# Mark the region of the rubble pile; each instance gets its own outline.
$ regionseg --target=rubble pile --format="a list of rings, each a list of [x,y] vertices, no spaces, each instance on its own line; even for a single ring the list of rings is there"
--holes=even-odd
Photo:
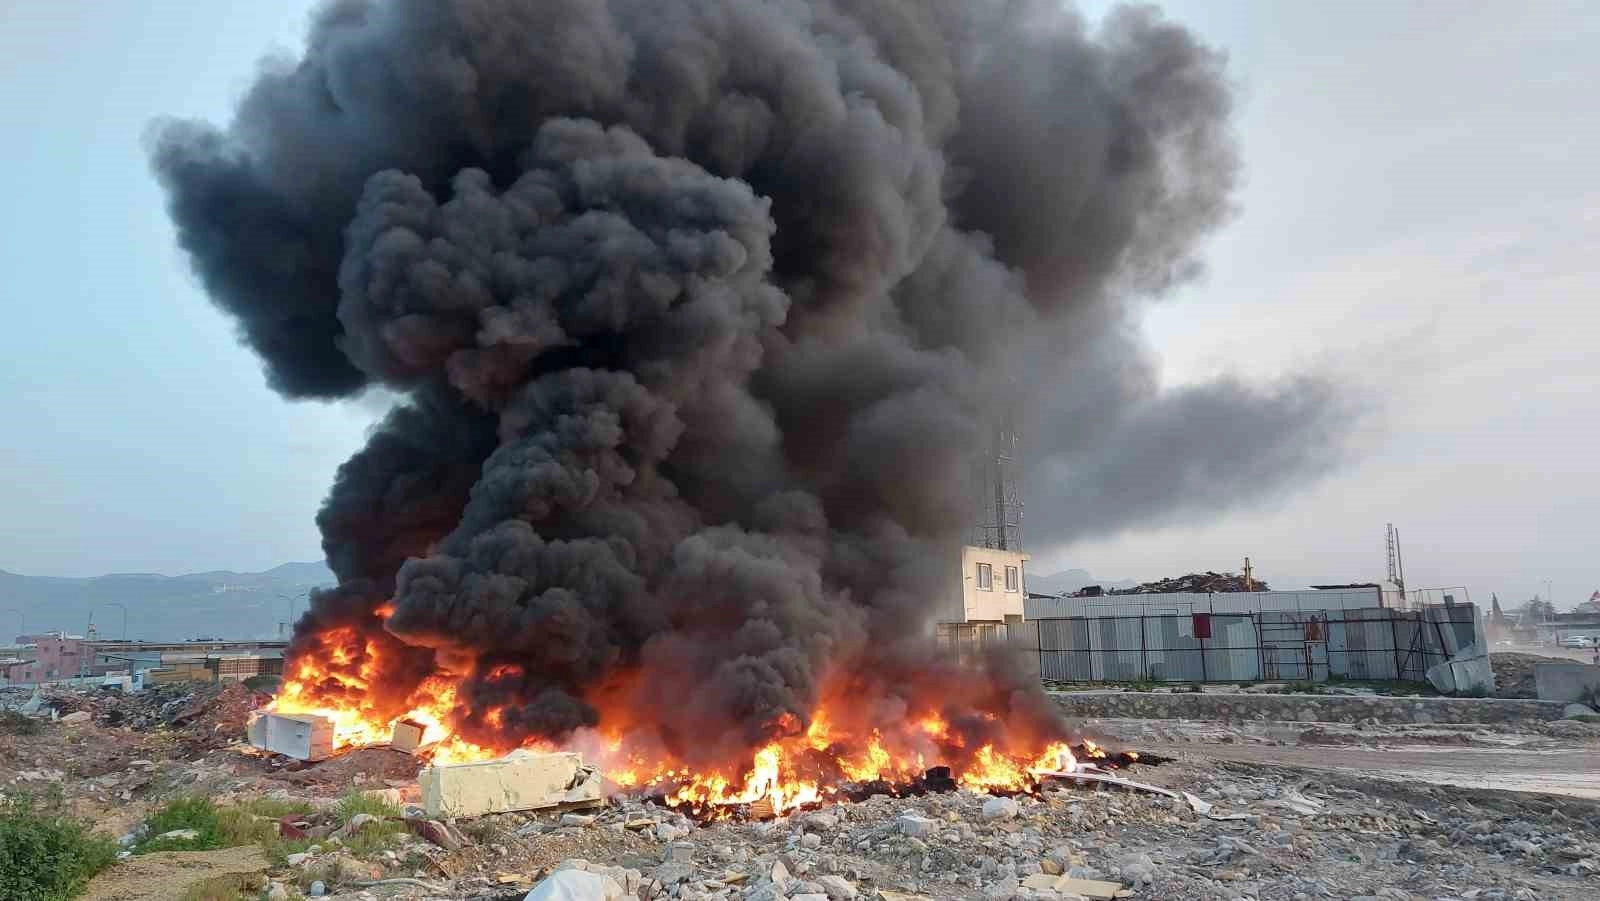
[[[93,721],[101,726],[126,728],[138,732],[172,731],[187,754],[198,754],[225,748],[243,740],[249,714],[270,699],[238,683],[187,683],[153,686],[142,692],[128,693],[113,689],[76,689],[50,686],[21,688],[14,687],[0,690],[0,709],[12,710],[29,716],[73,722]]]
[[[1195,573],[1148,582],[1127,589],[1113,589],[1107,593],[1114,595],[1126,595],[1168,593],[1225,593],[1270,590],[1267,583],[1259,579],[1252,579],[1248,585],[1244,577],[1238,574],[1207,571],[1203,573]]]
[[[1494,651],[1490,656],[1490,663],[1494,673],[1495,689],[1493,696],[1499,698],[1514,698],[1529,699],[1538,697],[1535,676],[1535,667],[1541,663],[1560,663],[1571,662],[1564,658],[1547,657],[1535,654]]]
[[[1097,898],[1176,899],[1343,897],[1378,899],[1501,899],[1591,897],[1600,889],[1600,845],[1590,824],[1600,817],[1600,801],[1373,779],[1355,771],[1294,769],[1295,760],[1327,757],[1326,725],[1300,740],[1308,724],[1259,725],[1261,736],[1213,723],[1180,743],[1189,748],[1158,768],[1134,768],[1133,777],[1162,786],[1170,796],[1052,781],[1039,796],[998,797],[957,789],[909,797],[881,795],[773,819],[730,817],[699,825],[686,812],[643,797],[614,799],[595,810],[556,809],[459,817],[428,813],[417,782],[418,759],[401,751],[368,747],[309,764],[235,747],[204,755],[185,753],[184,729],[232,723],[247,699],[238,691],[186,685],[119,708],[127,699],[85,692],[70,722],[40,695],[42,730],[27,736],[0,734],[0,794],[62,792],[73,811],[134,842],[150,813],[174,798],[204,796],[224,805],[283,801],[307,812],[260,818],[275,836],[263,875],[263,898],[458,898],[503,901],[550,897],[562,883],[601,888],[594,898],[768,901]],[[1595,740],[1513,735],[1510,725],[1484,724],[1452,749],[1491,749],[1511,741],[1543,753],[1582,754]],[[1415,745],[1444,727],[1400,731],[1350,726],[1360,737],[1333,753],[1356,753],[1373,741]],[[1145,747],[1183,724],[1121,719],[1116,735]],[[1209,745],[1232,750],[1254,744],[1284,758],[1285,767],[1232,761],[1203,750]],[[353,816],[343,800],[358,791],[382,805]],[[216,715],[194,709],[201,698],[220,702]],[[10,691],[4,702],[19,707],[33,697]],[[124,876],[157,877],[132,865]],[[124,725],[106,726],[114,709]]]
[[[466,898],[521,898],[529,882],[575,869],[611,881],[621,892],[593,897],[838,901],[842,899],[1243,898],[1258,897],[1471,898],[1578,897],[1600,879],[1600,847],[1581,819],[1597,809],[1593,802],[1558,799],[1527,804],[1493,794],[1453,799],[1448,788],[1377,786],[1337,775],[1312,786],[1299,775],[1226,765],[1185,773],[1182,799],[1068,789],[1048,791],[1043,797],[995,798],[963,791],[904,800],[882,797],[761,823],[726,821],[695,829],[687,819],[651,804],[629,801],[596,814],[502,815],[480,819],[467,828],[486,852],[476,873],[464,872],[454,886]]]

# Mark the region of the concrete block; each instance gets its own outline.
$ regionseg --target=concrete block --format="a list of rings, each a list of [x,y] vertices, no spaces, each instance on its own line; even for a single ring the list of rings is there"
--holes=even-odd
[[[1588,703],[1590,693],[1600,693],[1600,667],[1578,662],[1566,663],[1541,663],[1534,666],[1537,697],[1541,700]]]
[[[544,808],[564,803],[569,791],[586,778],[580,754],[567,752],[547,753],[519,750],[495,760],[451,765],[436,765],[424,768],[418,775],[424,809],[430,817],[480,816],[489,814]]]
[[[250,743],[256,747],[301,760],[319,760],[331,756],[333,751],[333,724],[328,718],[312,714],[288,714],[261,712],[252,717],[247,724],[247,736]]]
[[[391,742],[391,748],[413,754],[421,744],[426,727],[411,720],[399,720],[394,725]]]

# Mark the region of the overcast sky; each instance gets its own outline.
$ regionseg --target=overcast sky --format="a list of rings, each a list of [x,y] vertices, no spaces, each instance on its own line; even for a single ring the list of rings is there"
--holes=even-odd
[[[1401,527],[1411,585],[1466,585],[1474,599],[1523,600],[1553,582],[1557,603],[1572,604],[1600,586],[1600,307],[1593,294],[1600,283],[1600,129],[1593,89],[1600,81],[1600,7],[1590,3],[1260,2],[1167,2],[1164,8],[1231,56],[1246,177],[1236,219],[1207,246],[1208,277],[1153,307],[1147,322],[1170,385],[1230,373],[1261,382],[1310,368],[1333,372],[1381,401],[1381,415],[1359,426],[1358,455],[1343,471],[1254,509],[1060,549],[1030,535],[1034,572],[1081,566],[1104,578],[1151,578],[1199,569],[1235,569],[1248,553],[1261,577],[1280,585],[1382,578],[1385,522]],[[232,327],[202,296],[179,254],[139,140],[150,118],[169,114],[225,121],[263,51],[297,47],[310,2],[0,2],[0,195],[7,199],[0,232],[0,462],[0,569],[43,575],[254,569],[320,556],[312,517],[337,465],[358,446],[378,404],[289,404],[267,391],[255,359],[231,340]]]

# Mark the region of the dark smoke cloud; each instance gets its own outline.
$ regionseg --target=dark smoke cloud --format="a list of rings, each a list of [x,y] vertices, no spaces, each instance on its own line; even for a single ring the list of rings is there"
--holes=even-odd
[[[1148,9],[1118,11],[1092,33],[1078,15],[1046,0],[817,0],[765,3],[742,0],[335,0],[316,15],[303,59],[268,65],[226,128],[176,121],[158,129],[151,152],[183,244],[214,301],[236,318],[275,388],[290,397],[337,398],[377,387],[406,397],[340,473],[318,520],[341,588],[319,597],[299,630],[294,653],[317,653],[333,627],[370,635],[385,676],[364,704],[397,713],[418,681],[439,667],[465,676],[461,729],[471,740],[561,734],[599,719],[595,697],[623,692],[634,709],[652,709],[663,741],[717,759],[810,712],[824,679],[848,678],[889,712],[907,686],[939,669],[914,633],[948,582],[949,555],[971,513],[970,461],[1004,408],[1021,415],[1047,488],[1028,506],[1034,523],[1073,536],[1066,512],[1126,507],[1135,519],[1183,508],[1184,491],[1226,500],[1221,484],[1247,478],[1267,491],[1314,462],[1332,389],[1310,384],[1259,397],[1224,384],[1158,396],[1132,326],[1139,301],[1195,274],[1197,241],[1226,218],[1237,173],[1222,57]],[[1275,440],[1196,449],[1176,440],[1216,417],[1247,419]],[[983,703],[1043,719],[1038,691],[996,670]],[[386,632],[374,610],[393,600]]]

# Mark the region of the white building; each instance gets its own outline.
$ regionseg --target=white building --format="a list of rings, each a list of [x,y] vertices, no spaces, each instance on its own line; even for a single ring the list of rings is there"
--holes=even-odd
[[[961,547],[958,572],[952,574],[951,589],[943,601],[938,617],[938,623],[1016,623],[1022,621],[1025,614],[1024,601],[1027,596],[1025,565],[1030,556],[1019,551],[969,546]]]

